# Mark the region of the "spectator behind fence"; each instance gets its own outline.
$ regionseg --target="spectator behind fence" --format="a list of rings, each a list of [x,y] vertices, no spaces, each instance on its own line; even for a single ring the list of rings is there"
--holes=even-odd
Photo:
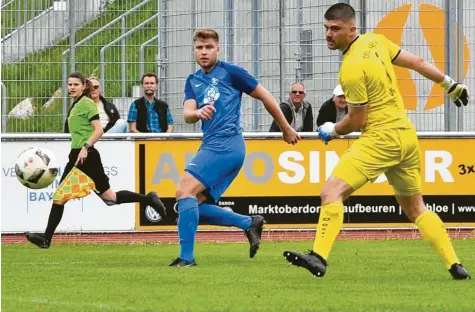
[[[88,79],[92,85],[93,89],[89,97],[97,104],[98,108],[100,122],[104,132],[111,133],[124,133],[128,132],[128,124],[125,120],[120,118],[120,114],[116,107],[113,103],[108,101],[103,97],[101,87],[101,83],[99,78],[93,76]]]
[[[348,112],[347,104],[345,98],[343,90],[341,85],[337,85],[333,92],[332,98],[323,103],[320,108],[319,113],[317,119],[317,127],[321,126],[326,122],[331,122],[335,123],[338,122],[344,118]]]
[[[154,73],[146,73],[141,77],[141,82],[144,92],[144,96],[138,99],[132,103],[129,109],[128,120],[130,127],[130,131],[137,133],[143,132],[147,133],[172,132],[173,128],[173,120],[167,103],[155,97],[158,86],[158,76]]]
[[[294,83],[291,87],[289,94],[289,98],[285,101],[280,104],[280,107],[285,117],[288,122],[296,131],[301,132],[313,132],[313,114],[311,104],[305,100],[306,93],[304,85],[300,83]],[[269,130],[269,132],[282,132],[275,121],[273,121]]]

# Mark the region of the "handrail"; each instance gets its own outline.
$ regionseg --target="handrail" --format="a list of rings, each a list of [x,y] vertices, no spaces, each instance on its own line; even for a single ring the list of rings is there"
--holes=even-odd
[[[115,140],[126,140],[130,141],[139,140],[145,140],[149,139],[154,140],[164,140],[168,139],[175,140],[200,139],[203,137],[203,133],[106,133],[101,137],[100,141]],[[70,134],[60,133],[8,133],[6,134],[2,134],[1,141],[35,140],[70,140]],[[475,132],[417,132],[418,138],[427,138],[431,139],[446,138],[475,138]],[[270,132],[243,132],[244,139],[282,139],[282,133]],[[300,137],[311,139],[319,139],[318,132],[303,132],[299,133]],[[358,132],[354,132],[336,139],[356,139],[362,134]]]
[[[103,47],[100,51],[100,71],[102,83],[102,90],[104,94],[106,93],[105,88],[105,79],[106,81],[105,72],[105,50],[106,50],[113,45],[118,42],[139,30],[140,29],[148,23],[157,18],[157,17],[161,14],[157,13],[152,16],[138,25],[131,29],[108,44]]]
[[[3,82],[0,82],[1,86],[1,90],[2,92],[1,96],[2,106],[2,133],[6,133],[7,131],[7,124],[8,120],[7,111],[7,90]]]
[[[5,9],[5,7],[18,0],[10,0],[10,1],[2,5],[0,9],[3,10]]]
[[[152,42],[158,39],[159,39],[160,35],[158,33],[157,35],[146,41],[140,46],[140,52],[139,59],[140,65],[139,63],[140,69],[139,68],[140,77],[142,77],[144,73],[144,65],[145,59],[144,54],[145,46],[149,45]]]
[[[50,7],[45,9],[40,13],[36,15],[32,18],[22,24],[15,29],[6,34],[0,39],[0,43],[2,43],[10,38],[22,28],[24,28],[38,19],[47,14],[53,10],[53,6]]]
[[[80,46],[104,31],[117,22],[123,19],[132,13],[136,11],[146,4],[147,4],[155,0],[145,0],[129,10],[110,22],[100,28],[75,44],[75,47]],[[63,83],[62,91],[63,105],[63,124],[66,118],[67,112],[67,77],[68,75],[67,70],[67,66],[66,62],[67,60],[66,56],[70,51],[70,47],[62,53],[62,67],[63,75],[62,73]]]
[[[8,5],[17,0],[10,0],[10,1],[1,6],[1,10],[2,10]]]

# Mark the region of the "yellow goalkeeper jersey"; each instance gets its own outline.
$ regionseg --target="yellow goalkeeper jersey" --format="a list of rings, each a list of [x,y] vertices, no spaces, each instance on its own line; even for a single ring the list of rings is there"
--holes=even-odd
[[[348,105],[358,107],[356,106],[368,105],[368,114],[366,123],[362,131],[367,132],[389,129],[405,129],[413,127],[404,107],[403,100],[397,85],[397,82],[392,63],[397,57],[401,51],[400,47],[392,42],[382,35],[369,33],[357,37],[344,52],[339,75],[339,80],[344,92]]]

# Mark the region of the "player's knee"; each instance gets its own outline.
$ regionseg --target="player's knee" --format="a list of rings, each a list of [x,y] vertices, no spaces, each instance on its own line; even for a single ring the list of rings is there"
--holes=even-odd
[[[190,192],[189,188],[188,188],[183,185],[181,185],[179,184],[176,190],[175,195],[176,199],[178,200],[183,198],[185,197],[187,197],[196,196]]]
[[[321,202],[323,203],[327,203],[331,197],[332,196],[331,191],[332,190],[326,189],[325,187],[321,190],[320,194]]]
[[[346,184],[340,183],[341,182],[330,178],[327,182],[323,187],[320,193],[321,201],[323,203],[328,203],[333,201],[342,200],[343,200],[345,195],[346,189]]]
[[[415,222],[416,218],[423,212],[415,207],[402,207],[401,205],[401,207],[408,218],[411,222]]]
[[[322,202],[327,202],[328,200],[333,198],[336,194],[335,190],[330,183],[327,182],[322,188],[320,192],[320,195]]]
[[[421,195],[419,194],[413,194],[415,195],[409,194],[411,195],[396,195],[398,201],[402,209],[408,218],[412,222],[414,222],[420,214],[426,211],[427,209]]]
[[[176,190],[175,195],[177,200],[187,197],[196,197],[199,191],[198,189],[199,187],[199,182],[193,183],[196,182],[190,179],[181,179],[179,183]]]

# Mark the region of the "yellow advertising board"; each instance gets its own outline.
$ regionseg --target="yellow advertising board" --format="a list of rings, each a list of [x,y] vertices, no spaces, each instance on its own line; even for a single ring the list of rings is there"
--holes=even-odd
[[[280,140],[246,140],[247,151],[245,163],[239,175],[223,196],[307,196],[318,195],[326,179],[331,173],[338,160],[349,146],[350,140],[334,140],[326,146],[319,140],[302,140],[298,145],[292,146]],[[452,139],[421,139],[422,173],[422,187],[424,194],[437,194],[454,195],[475,194],[475,173],[468,173],[471,165],[475,164],[475,139],[456,140]],[[170,141],[151,141],[137,144],[137,154],[140,144],[145,144],[146,151],[145,166],[146,190],[158,190],[163,197],[174,197],[177,184],[180,176],[183,172],[186,165],[197,151],[200,144],[199,140],[181,141]],[[392,189],[384,177],[380,177],[375,183],[368,183],[354,195],[393,195]],[[463,174],[462,166],[466,167],[467,174]]]
[[[226,206],[232,205],[235,211],[246,214],[271,212],[273,217],[267,216],[269,227],[313,227],[316,222],[320,203],[319,196],[321,188],[342,155],[352,142],[352,139],[337,139],[326,145],[316,139],[304,139],[295,146],[289,145],[281,140],[246,139],[246,159],[241,172],[223,196],[219,205]],[[447,221],[455,224],[475,222],[475,144],[475,139],[433,138],[420,139],[422,166],[422,189],[429,207],[433,207]],[[157,223],[151,222],[145,211],[137,211],[137,229],[160,229],[173,224],[177,216],[172,210],[177,185],[186,165],[197,151],[200,145],[201,140],[164,140],[162,141],[137,141],[136,145],[137,161],[137,184],[141,192],[157,191],[166,203],[172,215],[169,220],[161,220]],[[390,206],[398,217],[387,217],[387,210],[374,211],[369,208],[355,216],[349,215],[349,219],[345,221],[348,226],[368,225],[369,223],[382,224],[388,223],[410,225],[401,212],[393,196],[392,188],[382,174],[374,183],[369,183],[355,193],[350,199],[348,209],[364,209],[360,207]],[[296,217],[292,211],[290,216],[286,216],[288,211],[280,209],[281,215],[264,204],[274,202],[277,207],[283,207],[297,203],[304,206],[314,204],[316,214],[311,215],[311,208],[307,209],[310,214],[307,218]],[[284,218],[294,218],[295,222],[290,225]]]

